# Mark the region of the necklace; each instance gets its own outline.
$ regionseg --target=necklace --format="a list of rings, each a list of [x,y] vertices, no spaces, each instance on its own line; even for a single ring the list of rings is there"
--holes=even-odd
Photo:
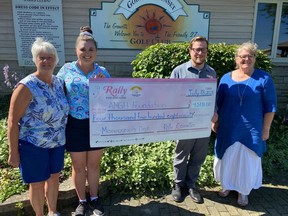
[[[247,81],[243,91],[241,95],[240,92],[240,86],[239,88],[240,84],[238,84],[238,94],[240,101],[240,106],[242,106],[243,99],[244,93],[246,89],[246,88],[248,85],[251,77],[249,77],[249,79]]]

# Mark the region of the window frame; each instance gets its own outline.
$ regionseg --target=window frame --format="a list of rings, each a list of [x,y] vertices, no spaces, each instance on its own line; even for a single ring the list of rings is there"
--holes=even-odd
[[[257,16],[258,8],[258,4],[261,3],[272,3],[277,5],[275,20],[275,24],[274,28],[272,44],[271,55],[269,55],[269,57],[273,63],[287,63],[288,65],[288,57],[280,58],[276,56],[277,54],[277,47],[280,29],[281,21],[281,17],[282,13],[283,3],[288,3],[288,0],[256,0],[255,3],[255,9],[253,25],[252,37],[252,41],[256,40],[255,39]]]

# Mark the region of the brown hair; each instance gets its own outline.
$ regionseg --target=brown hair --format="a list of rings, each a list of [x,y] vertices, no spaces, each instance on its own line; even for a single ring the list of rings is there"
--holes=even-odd
[[[88,26],[84,26],[80,27],[80,33],[83,32],[89,32],[90,34],[94,34],[93,33],[92,29]]]
[[[191,49],[193,45],[193,43],[197,41],[202,42],[206,42],[207,46],[207,50],[208,48],[209,42],[208,41],[205,37],[201,36],[197,36],[193,38],[192,38],[189,45],[189,49]]]
[[[80,31],[79,35],[76,40],[76,41],[75,45],[76,47],[80,40],[81,41],[93,41],[95,45],[96,50],[97,48],[97,43],[93,36],[93,32],[91,28],[88,26],[82,26],[80,27]]]

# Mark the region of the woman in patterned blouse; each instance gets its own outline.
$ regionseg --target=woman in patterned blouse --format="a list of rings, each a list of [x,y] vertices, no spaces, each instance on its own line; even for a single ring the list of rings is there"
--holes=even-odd
[[[31,50],[34,62],[37,70],[20,81],[17,85],[12,95],[11,100],[8,119],[9,164],[14,167],[19,167],[22,178],[24,182],[29,184],[30,202],[37,216],[44,216],[44,202],[46,197],[49,212],[48,215],[53,216],[59,215],[56,210],[59,184],[59,174],[62,169],[64,164],[65,136],[65,130],[69,108],[63,89],[63,82],[57,77],[53,75],[53,71],[59,60],[55,47],[49,42],[45,41],[41,38],[36,38]]]
[[[56,75],[64,80],[66,88],[68,102],[70,107],[66,132],[66,150],[70,153],[72,161],[72,177],[79,200],[79,204],[75,211],[75,215],[85,215],[91,208],[94,215],[104,215],[104,208],[100,205],[98,197],[98,190],[100,174],[100,163],[103,152],[103,148],[94,147],[90,147],[89,118],[89,78],[104,77],[109,78],[110,76],[108,72],[104,67],[100,66],[95,62],[97,50],[97,44],[93,36],[90,27],[81,27],[80,32],[75,45],[78,60],[65,64]],[[86,181],[87,179],[89,190],[90,200],[86,201]]]

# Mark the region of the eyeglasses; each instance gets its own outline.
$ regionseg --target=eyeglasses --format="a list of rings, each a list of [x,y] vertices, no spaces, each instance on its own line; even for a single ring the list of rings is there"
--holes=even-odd
[[[238,55],[239,58],[244,59],[248,59],[246,58],[251,59],[252,59],[256,56],[254,55]]]
[[[50,61],[55,59],[54,56],[38,56],[38,59],[42,62],[44,62],[46,59],[46,61]]]
[[[192,50],[196,53],[201,53],[199,52],[206,53],[207,53],[208,49],[206,48],[191,48],[191,50]]]

